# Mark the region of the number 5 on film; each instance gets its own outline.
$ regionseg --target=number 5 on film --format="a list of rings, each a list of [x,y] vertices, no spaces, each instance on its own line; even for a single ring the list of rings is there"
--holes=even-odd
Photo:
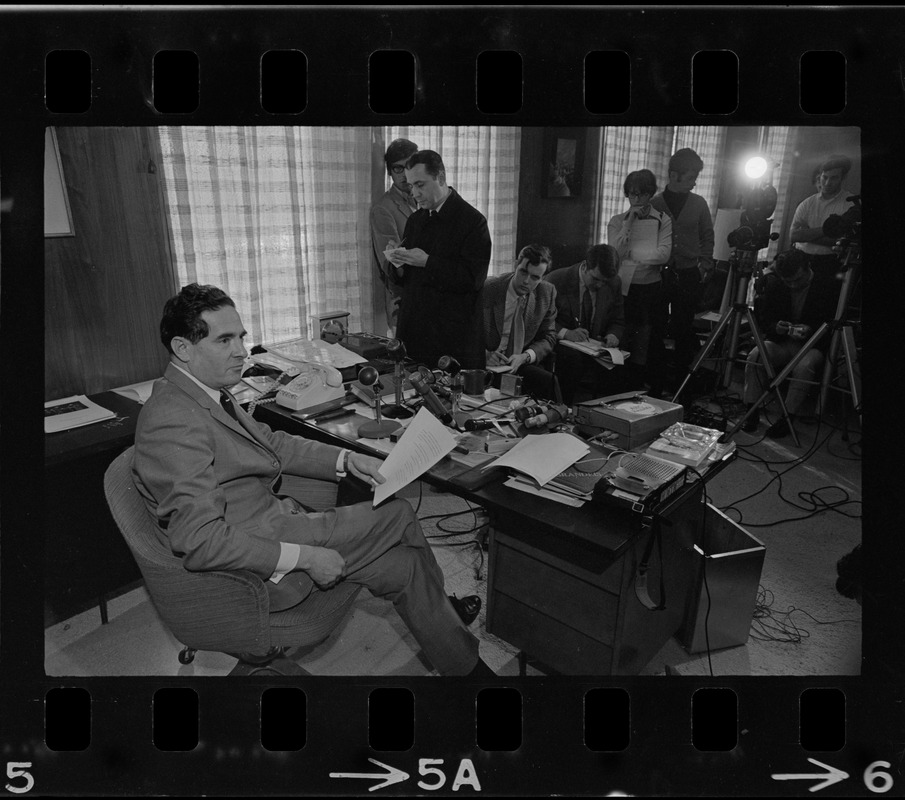
[[[8,762],[6,771],[8,780],[24,779],[24,785],[15,785],[9,781],[5,785],[5,789],[10,792],[16,794],[24,794],[30,791],[34,786],[34,778],[28,770],[32,767],[32,762]]]

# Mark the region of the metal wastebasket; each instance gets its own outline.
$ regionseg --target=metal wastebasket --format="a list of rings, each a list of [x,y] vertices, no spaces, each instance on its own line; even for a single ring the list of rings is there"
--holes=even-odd
[[[709,644],[710,651],[746,644],[756,602],[765,554],[765,545],[708,502],[706,509],[706,523],[701,546],[695,545],[696,571],[683,624],[676,636],[688,653],[695,653],[707,650]],[[710,612],[708,617],[708,588]]]

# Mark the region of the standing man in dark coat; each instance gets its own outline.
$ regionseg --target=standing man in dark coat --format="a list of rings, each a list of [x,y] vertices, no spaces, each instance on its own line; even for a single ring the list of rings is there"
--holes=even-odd
[[[433,368],[441,356],[450,355],[456,357],[463,368],[484,368],[483,319],[480,295],[488,271],[491,249],[491,241],[486,218],[447,184],[445,168],[439,154],[427,149],[413,155],[406,164],[405,175],[419,208],[407,221],[402,244],[391,256],[402,291],[397,327],[397,338],[404,342],[411,357]]]

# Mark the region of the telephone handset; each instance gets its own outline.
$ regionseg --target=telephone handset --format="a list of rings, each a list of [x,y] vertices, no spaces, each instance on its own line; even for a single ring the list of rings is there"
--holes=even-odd
[[[316,364],[301,364],[299,374],[277,392],[276,403],[295,412],[345,397],[346,393],[340,372],[332,367]]]

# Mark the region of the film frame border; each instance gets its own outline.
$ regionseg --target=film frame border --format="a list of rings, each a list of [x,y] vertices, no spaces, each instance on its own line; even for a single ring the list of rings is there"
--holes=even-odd
[[[11,265],[41,260],[40,173],[44,125],[277,124],[469,123],[562,126],[712,122],[690,108],[690,59],[698,49],[732,49],[740,58],[738,108],[724,124],[856,125],[862,129],[862,184],[882,209],[902,209],[887,175],[902,174],[902,74],[903,14],[891,9],[550,9],[295,9],[15,12],[1,44],[21,73],[1,89],[6,118],[0,130],[2,189],[15,194],[19,209],[15,230],[3,229],[3,320],[19,348],[9,357],[12,369],[29,376],[42,357],[40,324],[17,297],[41,295],[41,279]],[[224,684],[212,679],[51,679],[44,677],[40,608],[43,549],[30,532],[40,522],[34,512],[10,506],[41,478],[41,429],[23,420],[15,437],[3,426],[4,453],[17,446],[17,475],[4,458],[0,675],[0,742],[6,763],[33,763],[36,793],[228,793],[251,789],[306,794],[348,793],[350,788],[331,783],[322,764],[337,764],[336,747],[346,748],[350,768],[366,768],[367,746],[367,692],[377,686],[408,686],[416,693],[416,747],[404,760],[472,755],[485,794],[607,793],[610,789],[657,794],[749,790],[754,794],[796,793],[805,787],[771,783],[765,764],[806,765],[797,737],[797,702],[803,688],[842,687],[846,693],[849,736],[856,740],[825,760],[842,763],[851,775],[885,757],[899,795],[903,785],[902,659],[894,621],[901,620],[901,575],[891,541],[864,543],[878,589],[864,604],[864,668],[860,677],[667,679],[607,677],[505,680],[522,692],[524,742],[517,754],[479,752],[474,745],[474,686],[446,681],[365,678],[308,680],[308,742],[301,754],[269,754],[253,744],[259,730],[249,712],[271,681]],[[576,53],[610,48],[647,56],[651,91],[640,91],[634,70],[630,111],[612,116],[591,115],[582,107]],[[624,754],[583,753],[575,717],[585,691],[602,686],[623,686],[630,692],[637,739]],[[412,115],[376,115],[367,106],[365,55],[388,45],[417,52],[424,86]],[[156,688],[188,684],[197,688],[208,738],[190,754],[158,752],[150,742],[150,697]],[[266,115],[257,101],[256,57],[290,43],[310,56],[308,106],[301,115]],[[741,727],[749,731],[732,753],[703,753],[690,746],[688,699],[697,687],[729,686],[737,693]],[[47,50],[85,49],[102,78],[86,114],[50,114],[44,109],[42,75]],[[153,109],[147,64],[159,49],[192,49],[201,57],[201,106],[193,115],[158,115]],[[525,88],[521,111],[508,115],[485,115],[474,108],[473,57],[484,48],[522,51]],[[828,49],[844,52],[847,62],[847,109],[837,115],[805,115],[798,106],[797,69],[790,69],[802,52]],[[92,744],[85,752],[49,752],[43,743],[43,696],[59,685],[82,685],[92,693]],[[894,531],[892,503],[899,473],[868,471],[864,528]],[[891,230],[868,217],[868,250],[877,261],[895,261]],[[38,379],[20,391],[24,404],[42,403]],[[571,56],[555,50],[556,41],[578,41]],[[445,716],[442,732],[425,724],[440,709]],[[765,77],[768,66],[790,78],[778,83]],[[872,793],[859,781],[847,781],[845,790]],[[895,413],[889,398],[881,398],[880,414]],[[356,25],[368,30],[366,41],[354,42]],[[207,63],[223,64],[211,83]],[[755,74],[745,66],[748,57],[763,66]],[[543,69],[524,52],[543,55]],[[353,98],[337,108],[334,97]],[[411,781],[397,792],[415,792]]]

